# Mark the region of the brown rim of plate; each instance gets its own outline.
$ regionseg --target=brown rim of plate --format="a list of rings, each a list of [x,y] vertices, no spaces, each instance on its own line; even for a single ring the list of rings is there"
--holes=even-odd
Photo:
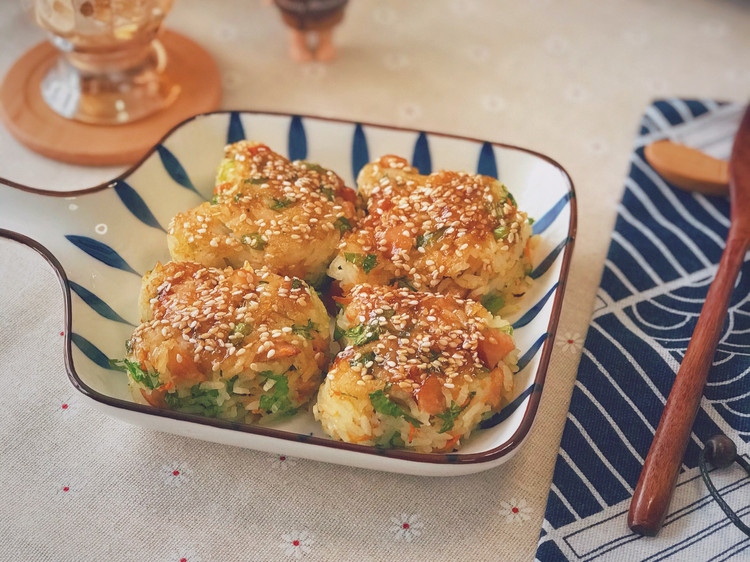
[[[70,290],[66,273],[57,258],[42,244],[22,234],[0,228],[0,237],[10,239],[25,245],[36,251],[52,266],[63,288],[65,336],[64,357],[66,369],[72,385],[84,395],[105,405],[148,415],[161,417],[290,441],[294,441],[412,462],[438,464],[475,464],[493,461],[509,454],[521,444],[530,430],[537,412],[559,321],[577,229],[577,210],[574,184],[565,169],[550,157],[529,149],[502,143],[489,143],[494,146],[521,151],[540,158],[558,169],[567,181],[569,187],[570,221],[568,231],[568,241],[563,252],[561,268],[546,334],[535,378],[532,383],[527,407],[520,425],[507,441],[492,449],[477,453],[422,453],[401,449],[390,449],[354,444],[280,430],[264,426],[243,424],[215,418],[210,418],[153,407],[119,399],[99,393],[85,384],[78,375],[73,365],[71,339],[72,322]],[[16,189],[45,196],[66,197],[88,194],[112,187],[115,183],[128,177],[174,132],[194,119],[219,114],[246,113],[290,117],[294,115],[281,112],[220,110],[193,116],[176,125],[135,164],[114,179],[93,187],[74,191],[59,192],[34,188],[0,177],[0,182]],[[423,132],[414,129],[309,115],[297,115],[303,118],[350,124],[355,124],[416,133]],[[485,141],[469,137],[424,131],[428,135],[468,141],[481,144]]]

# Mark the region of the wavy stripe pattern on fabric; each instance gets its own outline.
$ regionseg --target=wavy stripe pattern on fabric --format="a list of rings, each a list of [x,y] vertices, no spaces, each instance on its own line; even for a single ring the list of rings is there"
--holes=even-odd
[[[651,168],[643,156],[643,145],[659,136],[677,138],[686,126],[697,143],[700,139],[697,119],[708,127],[723,105],[702,100],[659,100],[646,110],[641,126],[600,284],[599,299],[586,339],[551,486],[536,560],[649,559],[677,559],[689,552],[714,553],[720,560],[728,545],[715,538],[727,522],[721,518],[702,520],[693,506],[705,505],[708,500],[690,503],[668,516],[667,524],[692,529],[682,534],[671,530],[669,539],[645,541],[625,527],[627,507],[677,369],[687,347],[723,248],[727,232],[729,208],[726,199],[693,194],[674,188]],[[730,305],[729,315],[684,459],[680,481],[692,495],[705,491],[696,479],[698,452],[711,436],[724,432],[738,443],[750,442],[750,302],[750,261],[745,263]],[[535,233],[549,225],[546,218],[535,223]]]

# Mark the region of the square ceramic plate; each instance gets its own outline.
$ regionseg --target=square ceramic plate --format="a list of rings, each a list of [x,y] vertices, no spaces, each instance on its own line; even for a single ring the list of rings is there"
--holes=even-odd
[[[18,186],[0,186],[0,235],[24,242],[44,255],[57,272],[64,288],[66,319],[66,366],[71,383],[96,406],[113,416],[144,427],[227,444],[353,466],[420,475],[443,476],[473,473],[494,467],[507,460],[527,436],[536,413],[557,326],[576,227],[575,199],[572,183],[566,172],[548,157],[520,148],[453,136],[321,118],[250,112],[221,112],[197,116],[176,127],[142,161],[109,184],[70,193],[46,192]],[[172,216],[211,197],[215,172],[226,144],[245,138],[259,140],[292,159],[308,159],[336,171],[352,187],[358,171],[366,162],[388,153],[406,156],[423,174],[442,168],[475,172],[495,176],[509,187],[523,210],[536,220],[532,229],[541,239],[534,256],[533,284],[520,312],[510,318],[521,355],[515,381],[515,399],[476,431],[456,454],[429,454],[342,443],[327,438],[309,411],[272,426],[252,426],[152,408],[132,402],[124,373],[109,369],[108,359],[123,357],[124,343],[139,320],[137,302],[142,274],[159,261],[169,261],[165,230]]]

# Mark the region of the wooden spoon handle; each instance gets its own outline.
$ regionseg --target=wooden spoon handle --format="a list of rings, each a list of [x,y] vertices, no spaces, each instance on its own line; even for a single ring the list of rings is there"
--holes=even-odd
[[[660,530],[674,489],[708,374],[727,313],[729,303],[736,279],[743,262],[748,243],[748,237],[730,228],[729,236],[714,280],[711,286],[683,360],[678,371],[649,451],[630,505],[628,524],[631,529],[640,534],[654,536]]]

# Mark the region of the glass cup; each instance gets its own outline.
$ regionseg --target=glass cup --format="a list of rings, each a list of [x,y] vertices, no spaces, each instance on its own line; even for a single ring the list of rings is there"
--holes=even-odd
[[[146,117],[169,105],[179,94],[179,85],[172,83],[164,72],[167,61],[165,50],[156,37],[159,28],[174,0],[35,0],[34,13],[37,24],[49,32],[51,41],[62,53],[41,81],[42,97],[52,109],[64,117],[88,123],[112,125],[131,122]]]

